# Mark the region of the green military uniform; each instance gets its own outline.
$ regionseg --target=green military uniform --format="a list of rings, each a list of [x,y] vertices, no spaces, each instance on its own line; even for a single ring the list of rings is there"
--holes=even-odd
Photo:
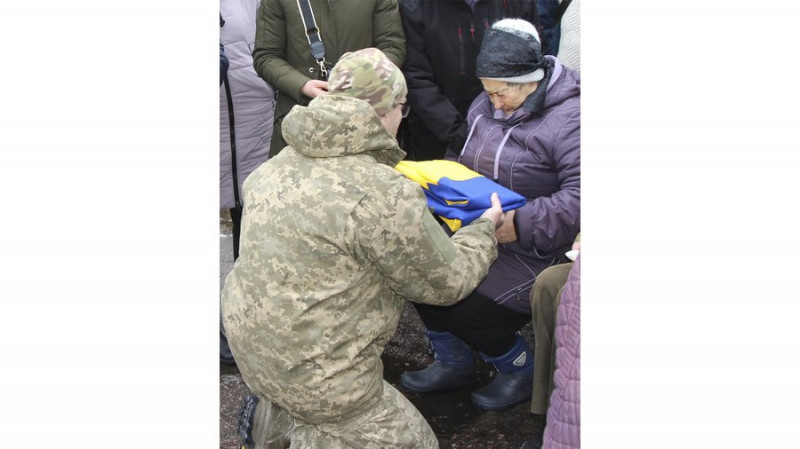
[[[286,144],[282,134],[281,121],[295,104],[307,105],[310,99],[300,92],[303,85],[311,79],[319,79],[319,66],[311,54],[305,28],[296,0],[262,0],[258,13],[256,34],[253,54],[255,71],[267,82],[278,91],[270,155],[278,154]],[[405,41],[399,11],[398,0],[309,0],[325,49],[325,59],[332,67],[344,53],[370,47],[379,48],[397,67],[402,67],[406,54]]]
[[[297,447],[340,447],[438,447],[435,436],[419,412],[383,378],[381,353],[395,331],[405,300],[448,306],[467,296],[485,276],[497,254],[494,224],[490,219],[480,218],[448,238],[429,211],[422,188],[392,168],[405,156],[368,101],[332,93],[312,100],[308,107],[295,107],[282,123],[289,147],[254,171],[244,183],[244,209],[240,255],[221,292],[224,322],[231,347],[245,382],[259,396],[268,398],[291,414],[299,424],[292,438]],[[405,82],[400,95],[388,92],[396,98],[405,97]]]

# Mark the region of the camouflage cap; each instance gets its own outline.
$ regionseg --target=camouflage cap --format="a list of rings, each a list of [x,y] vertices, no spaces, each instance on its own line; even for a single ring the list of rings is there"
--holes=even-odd
[[[365,100],[371,104],[379,116],[383,115],[390,111],[397,106],[399,100],[407,94],[406,82],[400,69],[386,57],[384,53],[376,48],[367,48],[353,52],[346,52],[331,70],[328,79],[328,93],[333,94],[345,95]]]

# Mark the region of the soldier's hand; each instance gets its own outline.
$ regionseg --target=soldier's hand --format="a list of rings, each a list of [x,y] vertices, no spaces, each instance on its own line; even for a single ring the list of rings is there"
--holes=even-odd
[[[482,219],[484,217],[489,218],[493,221],[495,225],[495,229],[499,228],[503,222],[503,213],[502,206],[497,193],[492,193],[491,198],[490,198],[492,206],[484,212],[481,216]]]

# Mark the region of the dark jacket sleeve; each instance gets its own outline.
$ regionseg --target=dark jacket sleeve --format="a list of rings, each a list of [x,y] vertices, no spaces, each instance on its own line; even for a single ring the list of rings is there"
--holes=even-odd
[[[525,249],[536,249],[549,252],[571,245],[580,230],[580,109],[576,108],[565,119],[552,147],[552,158],[561,188],[550,196],[536,198],[517,210],[514,220],[520,246]]]
[[[296,102],[301,102],[303,99],[300,91],[302,87],[310,78],[293,67],[288,61],[287,52],[287,18],[281,2],[276,0],[262,0],[259,6],[256,21],[256,34],[253,55],[254,67],[259,76],[281,93],[290,97]],[[300,30],[288,30],[291,33],[304,32]]]
[[[537,0],[537,9],[539,24],[536,28],[540,35],[540,39],[543,53],[555,56],[557,54],[560,35],[560,27],[555,21],[555,17],[559,4],[557,0]]]
[[[399,67],[403,67],[406,57],[406,44],[401,21],[399,9],[398,0],[379,0],[376,5],[373,27],[373,38],[374,46],[384,52],[393,63]]]
[[[454,105],[441,92],[433,77],[433,68],[426,52],[426,44],[422,6],[418,0],[401,2],[401,10],[403,17],[403,28],[406,40],[407,56],[404,71],[408,87],[408,99],[413,108],[415,113],[434,135],[444,139],[449,143],[448,147],[460,148],[467,135],[467,127],[465,122]]]

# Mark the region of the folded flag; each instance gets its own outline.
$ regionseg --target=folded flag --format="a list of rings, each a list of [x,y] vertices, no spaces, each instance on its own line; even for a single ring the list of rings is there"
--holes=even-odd
[[[441,218],[450,229],[454,231],[480,217],[485,210],[491,207],[491,193],[497,192],[504,212],[526,205],[526,198],[457,162],[446,160],[434,160],[432,161],[402,161],[394,168],[422,186],[426,195],[429,207]]]

